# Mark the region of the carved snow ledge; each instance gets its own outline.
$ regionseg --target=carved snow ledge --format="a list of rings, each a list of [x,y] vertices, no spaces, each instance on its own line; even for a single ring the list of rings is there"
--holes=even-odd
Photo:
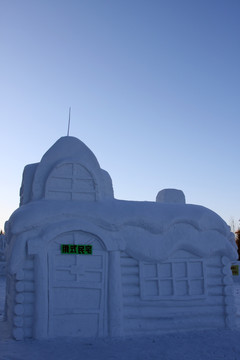
[[[230,242],[226,241],[226,237],[215,231],[198,231],[194,228],[186,224],[177,224],[170,229],[169,232],[162,235],[153,234],[141,229],[137,228],[132,229],[132,228],[123,229],[120,233],[121,238],[124,239],[131,238],[131,242],[127,242],[126,252],[130,255],[140,260],[147,260],[164,261],[170,257],[178,250],[183,249],[197,256],[202,257],[214,255],[226,255],[230,258],[234,258],[236,255],[236,251]]]

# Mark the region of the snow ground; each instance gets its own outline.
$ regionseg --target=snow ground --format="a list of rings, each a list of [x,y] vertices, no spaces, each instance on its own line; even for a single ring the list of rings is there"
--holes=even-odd
[[[222,359],[233,360],[240,360],[240,328],[233,330],[196,331],[190,332],[165,334],[160,336],[149,336],[134,338],[129,337],[120,339],[88,339],[80,340],[76,338],[57,339],[49,340],[37,340],[17,341],[7,338],[4,329],[4,321],[0,321],[0,360],[88,360],[165,360],[218,360]],[[5,297],[5,280],[3,276],[0,276],[0,319],[3,320],[3,305]],[[236,282],[234,288],[237,310],[237,315],[240,320],[240,282]]]

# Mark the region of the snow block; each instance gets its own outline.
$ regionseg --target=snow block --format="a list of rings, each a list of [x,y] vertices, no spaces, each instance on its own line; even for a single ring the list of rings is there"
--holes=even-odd
[[[175,204],[179,203],[181,204],[185,204],[185,197],[184,193],[180,190],[174,189],[165,189],[160,191],[159,191],[158,195],[157,193],[156,201],[160,203],[170,203]]]

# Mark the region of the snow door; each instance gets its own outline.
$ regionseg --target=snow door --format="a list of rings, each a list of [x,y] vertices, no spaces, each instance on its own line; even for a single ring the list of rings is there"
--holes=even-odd
[[[105,308],[107,289],[106,290],[107,282],[106,276],[107,272],[107,252],[104,250],[100,240],[95,235],[79,231],[62,234],[51,242],[48,251],[49,277],[49,336],[53,337],[60,336],[69,336],[90,337],[103,336],[106,331],[106,323]],[[82,254],[65,254],[61,253],[61,244],[76,245],[92,245],[92,255]]]

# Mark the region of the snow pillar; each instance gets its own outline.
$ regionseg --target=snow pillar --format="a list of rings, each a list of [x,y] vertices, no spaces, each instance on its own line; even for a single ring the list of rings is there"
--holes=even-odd
[[[113,337],[122,336],[122,298],[121,277],[120,254],[121,253],[117,250],[109,252],[109,289],[108,293],[109,305],[109,335]]]
[[[28,241],[28,255],[34,255],[34,269],[35,291],[35,322],[33,330],[33,337],[37,339],[40,338],[44,338],[48,336],[48,288],[48,269],[47,254],[41,246],[42,245],[40,241],[33,241],[36,239]]]

